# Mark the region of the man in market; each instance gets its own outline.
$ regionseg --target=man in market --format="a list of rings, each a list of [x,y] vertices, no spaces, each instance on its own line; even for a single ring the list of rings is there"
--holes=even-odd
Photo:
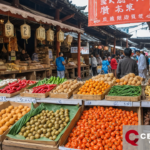
[[[30,58],[28,54],[27,54],[25,50],[22,50],[20,57],[21,62],[22,61],[26,61],[30,60]]]
[[[65,76],[65,59],[63,57],[63,53],[61,52],[60,51],[59,56],[56,60],[57,72],[57,76],[61,78],[64,78]]]
[[[93,54],[91,54],[91,60],[90,61],[92,62],[90,62],[93,74],[93,76],[97,75],[97,61],[95,57],[94,58]]]
[[[124,53],[125,57],[121,60],[119,62],[117,69],[117,76],[119,79],[126,75],[130,73],[135,73],[133,74],[138,75],[138,67],[136,61],[130,58],[132,54],[132,50],[130,48],[126,48],[124,51]]]
[[[102,60],[99,54],[97,54],[96,57],[97,61],[97,65],[102,65]]]
[[[136,54],[139,56],[138,61],[138,66],[139,76],[143,78],[145,81],[147,74],[147,68],[146,59],[142,52],[140,54],[140,51],[136,51]]]

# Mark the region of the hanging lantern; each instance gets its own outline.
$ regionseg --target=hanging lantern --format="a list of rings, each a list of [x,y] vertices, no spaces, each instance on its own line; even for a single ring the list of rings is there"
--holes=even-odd
[[[37,30],[36,28],[36,38],[41,41],[42,44],[43,39],[44,41],[46,37],[45,32],[45,27],[44,29],[41,25]]]
[[[10,40],[10,38],[14,37],[14,25],[8,20],[6,24],[5,25],[5,35],[8,39],[9,37],[9,42]]]
[[[98,46],[98,49],[102,49],[102,46]]]
[[[64,40],[64,32],[62,32],[61,29],[58,33],[57,31],[57,41],[59,42],[63,42]]]
[[[27,43],[27,41],[31,36],[31,30],[30,26],[25,23],[26,24],[21,25],[20,29],[21,31],[21,35],[22,39],[25,39],[26,41]]]
[[[106,46],[105,45],[104,50],[108,50],[108,46]]]
[[[54,31],[50,29],[47,31],[47,41],[52,42],[54,41]]]
[[[66,40],[67,44],[70,46],[73,40],[73,37],[71,35],[67,35]]]

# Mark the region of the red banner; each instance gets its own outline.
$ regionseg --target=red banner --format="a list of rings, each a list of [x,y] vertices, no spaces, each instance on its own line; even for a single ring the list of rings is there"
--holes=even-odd
[[[118,24],[133,23],[142,22],[146,22],[150,21],[150,0],[89,0],[89,26],[98,26],[111,25]]]

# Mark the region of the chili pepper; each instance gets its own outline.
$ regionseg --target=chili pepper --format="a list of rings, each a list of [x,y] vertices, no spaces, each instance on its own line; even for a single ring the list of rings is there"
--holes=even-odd
[[[22,89],[22,87],[19,87],[15,90],[18,91]]]

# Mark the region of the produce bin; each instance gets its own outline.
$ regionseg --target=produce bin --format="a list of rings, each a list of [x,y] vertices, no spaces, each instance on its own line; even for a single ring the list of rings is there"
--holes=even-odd
[[[46,147],[46,150],[49,146],[49,148],[52,147],[52,149],[56,149],[58,146],[59,142],[63,140],[64,136],[62,135],[67,135],[68,131],[71,127],[75,119],[74,119],[76,116],[76,112],[77,114],[80,110],[81,112],[82,107],[76,106],[61,105],[49,104],[45,104],[43,105],[45,109],[45,105],[46,106],[46,110],[51,110],[55,111],[61,108],[68,109],[69,109],[69,112],[70,120],[66,127],[64,128],[54,141],[52,141],[48,139],[44,140],[46,139],[29,140],[25,140],[25,138],[21,136],[15,135],[17,136],[10,135],[10,132],[7,136],[7,140],[6,139],[4,143],[6,143],[10,141],[10,143],[16,143],[16,145],[17,146],[18,144],[17,143],[19,143],[23,146],[24,145],[26,145],[26,143],[29,143],[29,146],[33,147],[35,146],[39,146],[37,145],[41,146],[41,150],[43,145]],[[38,106],[36,109],[39,108]],[[22,119],[24,119],[23,117]],[[21,119],[20,121],[22,121]],[[44,147],[43,149],[45,149]],[[30,118],[29,119],[30,121]]]
[[[103,94],[99,95],[89,95],[77,94],[79,90],[80,87],[73,92],[73,97],[74,99],[78,99],[91,100],[103,100],[104,99],[106,94],[110,91],[111,87],[107,89],[106,90]]]
[[[20,103],[8,101],[9,102],[4,102],[4,103],[0,105],[0,111],[3,109],[5,109],[10,106],[13,105],[11,106],[18,107],[19,105],[28,106],[30,109],[31,107],[31,103]],[[0,142],[2,142],[6,137],[7,132],[8,133],[10,129],[8,129],[1,135],[0,136]]]
[[[76,124],[79,120],[84,110],[86,110],[92,107],[90,106],[82,106],[82,109],[79,110],[73,120],[71,124],[70,125],[70,126],[67,130],[66,134],[63,134],[63,135],[59,143],[59,148],[62,149],[66,146],[64,145],[67,144],[67,140],[72,130],[76,125]],[[141,108],[137,107],[113,107],[116,108],[121,109],[123,110],[136,112],[138,115],[138,124],[141,125]],[[68,149],[72,150],[70,149],[75,150],[72,148],[68,148]],[[102,106],[105,108],[106,108],[106,106]]]

